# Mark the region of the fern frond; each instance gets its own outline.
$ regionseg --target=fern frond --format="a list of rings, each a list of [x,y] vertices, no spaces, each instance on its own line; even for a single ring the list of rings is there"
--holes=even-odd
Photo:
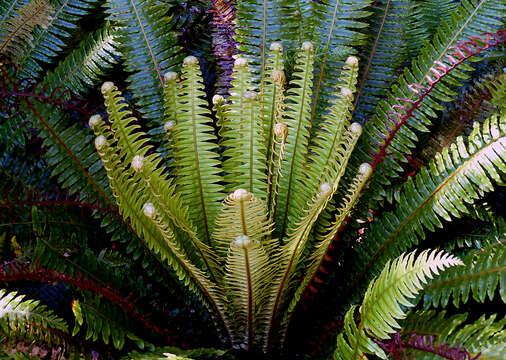
[[[416,257],[414,252],[402,255],[392,262],[388,262],[377,279],[370,283],[359,310],[360,314],[360,323],[356,325],[354,318],[355,305],[347,313],[345,319],[345,331],[338,336],[336,352],[333,359],[358,360],[368,354],[374,354],[382,358],[386,358],[385,354],[373,341],[368,334],[378,339],[386,339],[400,327],[397,321],[403,319],[406,315],[401,305],[405,307],[412,307],[413,305],[409,300],[422,290],[424,283],[440,271],[453,266],[462,264],[460,260],[443,252],[426,250]]]
[[[277,213],[273,214],[281,238],[293,222],[300,215],[299,211],[306,208],[306,203],[297,196],[302,191],[308,191],[308,189],[301,189],[298,180],[302,178],[303,166],[306,161],[310,132],[310,119],[314,53],[314,48],[311,43],[305,42],[298,54],[292,80],[287,91],[286,104],[283,121],[288,126],[284,155],[281,171],[280,190],[278,197]],[[310,194],[314,194],[314,189],[309,189]]]
[[[308,151],[308,163],[303,171],[305,176],[302,181],[307,183],[308,188],[315,188],[324,182],[339,182],[340,175],[346,167],[346,159],[350,154],[354,146],[354,142],[362,132],[360,124],[355,124],[350,128],[351,113],[353,106],[353,94],[356,90],[356,86],[358,70],[358,61],[356,57],[349,57],[344,66],[338,81],[337,91],[333,94],[333,99],[327,113],[319,124],[314,136],[311,141]]]
[[[501,176],[506,170],[505,146],[506,140],[506,117],[493,116],[481,126],[477,122],[465,145],[463,138],[459,137],[456,142],[435,157],[434,161],[427,167],[422,168],[416,177],[408,179],[397,197],[398,205],[394,212],[385,212],[380,218],[373,222],[365,240],[354,252],[351,271],[357,275],[351,276],[354,280],[352,288],[365,276],[370,279],[388,260],[418,242],[418,238],[425,239],[425,229],[432,231],[437,227],[442,227],[442,220],[450,221],[454,217],[459,217],[469,212],[467,204],[471,204],[494,188],[493,181],[501,183]],[[457,197],[463,201],[453,201]]]
[[[97,341],[100,337],[105,344],[111,343],[117,349],[122,349],[128,339],[138,342],[141,339],[128,330],[128,322],[125,314],[116,311],[110,306],[101,302],[100,297],[94,296],[87,296],[85,299],[80,301],[76,299],[72,301],[72,309],[75,319],[75,323],[72,335],[77,335],[83,327],[86,327],[86,333],[81,335],[87,340]]]
[[[283,40],[285,46],[289,48],[295,48],[292,40],[295,38],[297,43],[301,41],[300,35],[300,31],[293,31],[294,26],[298,27],[299,18],[293,16],[296,9],[296,3],[277,0],[272,1],[260,0],[238,0],[236,6],[236,34],[234,38],[237,42],[237,48],[249,61],[255,73],[259,75],[260,79],[260,90],[262,90],[266,78],[265,69],[267,54],[267,50],[270,44],[274,42]],[[284,27],[280,25],[283,20]],[[283,36],[285,34],[290,36]]]
[[[174,141],[174,155],[177,166],[176,171],[176,189],[182,193],[183,201],[189,208],[190,217],[194,220],[198,228],[199,237],[204,243],[211,244],[212,229],[222,198],[222,178],[219,174],[217,155],[217,143],[211,124],[210,113],[205,102],[201,76],[197,59],[192,56],[185,59],[182,76],[185,80],[181,82],[178,94],[178,104],[177,108],[178,114],[177,124],[173,131]]]
[[[231,300],[233,319],[235,328],[234,335],[236,337],[235,342],[246,345],[249,351],[252,351],[256,343],[257,338],[262,339],[260,335],[265,327],[267,319],[262,314],[261,310],[266,301],[268,287],[272,278],[272,272],[273,268],[269,261],[267,253],[259,240],[244,234],[239,235],[231,242],[227,258],[225,281],[225,287],[227,295]]]
[[[466,323],[468,313],[447,316],[445,311],[440,312],[428,311],[422,312],[421,311],[409,313],[403,325],[402,332],[408,335],[413,334],[405,343],[404,349],[408,351],[406,355],[418,360],[441,359],[436,354],[439,346],[439,353],[444,353],[443,344],[452,344],[455,349],[464,349],[471,354],[472,358],[499,360],[503,358],[506,344],[505,319],[497,319],[497,315],[483,316],[471,323]]]
[[[48,0],[33,0],[17,10],[13,17],[6,21],[0,29],[0,54],[4,54],[10,57],[17,62],[22,55],[27,44],[31,45],[33,38],[32,32],[37,25],[47,27],[50,17],[54,10]]]
[[[356,204],[358,200],[362,189],[371,174],[370,167],[365,164],[359,171],[350,188],[346,190],[345,198],[341,200],[341,204],[337,208],[334,216],[325,230],[319,230],[321,233],[314,234],[317,241],[314,249],[310,255],[303,261],[305,262],[304,269],[305,273],[303,279],[299,283],[286,312],[287,321],[288,321],[297,304],[315,275],[323,260],[332,242],[335,238],[339,230]]]
[[[177,43],[177,31],[175,27],[175,18],[167,13],[166,5],[150,0],[108,0],[107,4],[110,21],[119,25],[121,47],[126,69],[131,74],[128,78],[129,88],[132,92],[139,110],[145,118],[154,122],[153,126],[161,130],[163,126],[163,73],[173,69],[182,61],[181,47]]]
[[[39,78],[43,70],[43,65],[54,61],[62,52],[67,45],[72,35],[79,27],[78,21],[91,12],[99,1],[97,0],[54,0],[50,2],[54,8],[53,16],[49,19],[43,28],[36,28],[34,32],[30,47],[19,57],[19,78]]]
[[[203,348],[188,350],[184,350],[174,347],[162,347],[146,353],[141,353],[137,351],[133,351],[120,359],[125,360],[191,360],[192,358],[205,360],[206,359],[215,359],[224,355],[226,355],[226,351],[212,348]]]
[[[231,192],[239,188],[243,188],[253,193],[260,199],[266,199],[267,187],[266,151],[264,143],[262,118],[259,109],[261,102],[258,92],[252,91],[251,76],[246,58],[238,58],[235,62],[231,89],[228,103],[224,105],[224,110],[220,133],[223,139],[220,144],[225,148],[223,155],[225,159],[222,166],[225,173],[226,191]]]
[[[405,70],[387,96],[387,100],[381,100],[376,108],[376,113],[364,128],[364,134],[359,145],[362,154],[357,154],[355,166],[365,161],[370,162],[376,171],[365,195],[368,205],[374,200],[381,200],[385,197],[384,185],[390,184],[389,180],[402,169],[399,164],[406,161],[406,155],[409,155],[417,139],[416,132],[427,132],[436,111],[444,110],[439,103],[451,101],[455,93],[452,89],[461,84],[459,78],[467,78],[466,72],[472,70],[469,66],[460,65],[458,70],[448,71],[467,58],[468,51],[454,46],[476,35],[475,29],[480,29],[480,33],[486,31],[493,33],[502,24],[499,20],[500,14],[506,10],[505,4],[500,0],[487,0],[475,4],[466,0],[452,12],[451,23],[444,23],[440,26],[432,43],[427,43],[409,70]],[[477,47],[475,53],[488,49],[494,42],[488,35],[484,35]],[[409,115],[405,112],[406,104],[410,107],[414,96],[419,98],[422,88],[424,92],[423,97],[412,110]],[[502,41],[502,35],[497,34],[497,44]],[[440,69],[446,69],[442,74]],[[404,121],[398,121],[400,117]]]
[[[269,238],[274,226],[268,217],[267,210],[264,203],[253,194],[248,192],[243,189],[239,189],[227,196],[223,202],[221,211],[216,218],[216,224],[213,236],[213,244],[217,254],[221,258],[226,258],[231,242],[235,241],[236,237],[243,234],[260,242],[271,255],[275,242]]]
[[[85,89],[94,87],[97,80],[109,69],[115,64],[120,55],[118,48],[119,45],[118,40],[117,29],[107,26],[98,30],[87,38],[59,63],[55,69],[45,75],[42,82],[52,91],[62,87],[69,89],[76,93],[82,93]]]
[[[31,300],[25,300],[25,295],[19,295],[15,292],[8,292],[4,289],[0,289],[0,330],[8,334],[10,332],[19,332],[23,333],[29,331],[37,333],[42,337],[45,329],[55,329],[64,332],[68,332],[67,324],[44,305],[41,305],[39,301]]]
[[[471,253],[463,260],[465,266],[451,269],[446,272],[439,278],[431,281],[424,289],[424,301],[426,309],[430,306],[438,307],[439,303],[443,307],[447,306],[451,299],[456,307],[461,303],[465,304],[469,299],[470,294],[478,302],[483,303],[487,297],[492,301],[497,290],[503,302],[506,303],[506,245],[504,242],[491,245],[475,254]]]
[[[451,0],[425,0],[427,1],[420,2],[412,1],[411,8],[408,14],[409,18],[409,27],[406,32],[408,48],[411,56],[417,56],[422,48],[425,42],[431,39],[439,26],[444,22],[449,22],[451,19],[451,14],[457,6],[458,2]]]
[[[372,14],[365,9],[371,4],[371,0],[327,0],[316,2],[309,2],[306,6],[307,10],[301,9],[304,35],[302,39],[312,41],[316,48],[316,57],[318,65],[315,69],[314,95],[311,112],[311,122],[316,123],[332,98],[332,94],[343,65],[344,60],[350,55],[355,53],[354,47],[364,44],[366,37],[360,30],[368,26],[363,20]]]
[[[406,29],[409,25],[408,19],[411,1],[407,0],[387,0],[373,6],[372,24],[367,32],[372,34],[362,52],[363,65],[361,70],[362,74],[354,104],[353,118],[364,123],[372,114],[377,104],[397,76],[397,69],[405,60],[407,43],[406,38]]]

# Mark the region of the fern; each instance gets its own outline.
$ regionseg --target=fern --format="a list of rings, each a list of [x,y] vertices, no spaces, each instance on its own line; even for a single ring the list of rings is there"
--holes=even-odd
[[[137,101],[139,110],[146,119],[154,121],[153,126],[159,129],[164,125],[160,121],[163,117],[163,74],[167,71],[172,69],[183,59],[179,53],[181,49],[177,42],[177,32],[175,28],[175,19],[173,15],[168,14],[163,5],[151,0],[108,0],[107,4],[110,21],[119,26],[120,40],[126,70],[132,74],[128,77],[129,87]]]
[[[62,340],[57,336],[47,336],[46,331],[57,330],[67,334],[68,331],[67,324],[44,305],[41,305],[39,301],[31,300],[25,300],[24,295],[19,295],[15,292],[8,292],[4,289],[0,289],[0,330],[3,336],[13,339],[17,336],[32,337],[37,338],[43,342],[46,337],[46,341],[50,344]]]
[[[452,298],[453,304],[457,307],[462,303],[467,303],[471,294],[475,301],[483,303],[487,297],[492,301],[497,288],[500,297],[503,302],[506,302],[506,296],[504,276],[506,272],[506,252],[504,251],[505,243],[498,243],[489,246],[476,254],[470,253],[463,261],[465,266],[457,268],[451,269],[436,280],[431,281],[424,290],[425,306],[446,306]]]
[[[38,29],[34,32],[30,47],[19,57],[19,77],[24,78],[39,78],[43,71],[43,64],[53,62],[55,58],[59,56],[65,47],[74,31],[79,28],[78,21],[82,19],[86,15],[97,5],[98,0],[52,0],[53,13],[43,28]]]
[[[386,358],[385,354],[372,340],[368,334],[378,339],[386,339],[401,326],[396,321],[407,316],[400,305],[407,307],[413,306],[408,299],[413,297],[423,288],[422,284],[427,282],[427,278],[432,278],[433,273],[437,274],[446,268],[461,264],[461,261],[443,252],[431,251],[424,251],[415,260],[415,253],[402,255],[391,263],[389,262],[375,281],[369,285],[362,304],[359,309],[360,315],[360,324],[356,325],[354,318],[355,305],[347,313],[345,319],[345,332],[338,337],[338,345],[334,355],[334,359],[356,359],[363,358],[367,353]]]
[[[421,84],[435,81],[432,77],[435,61],[448,62],[457,55],[451,54],[449,50],[458,43],[476,34],[473,29],[479,28],[480,32],[487,31],[492,31],[501,25],[499,21],[489,14],[504,12],[504,5],[501,1],[489,0],[473,5],[468,0],[454,10],[450,23],[443,23],[438,29],[433,42],[425,45],[417,59],[413,63],[410,70],[406,70],[401,76],[385,100],[381,101],[376,108],[376,113],[365,127],[364,134],[359,145],[361,152],[357,160],[361,162],[370,161],[373,165],[376,174],[369,186],[366,197],[372,200],[379,200],[384,198],[385,192],[382,187],[390,183],[389,179],[400,171],[400,163],[405,162],[405,157],[411,153],[416,136],[416,132],[427,131],[427,126],[431,124],[431,118],[435,117],[436,112],[443,109],[439,103],[450,101],[455,94],[454,89],[456,85],[460,84],[459,78],[468,76],[462,71],[470,71],[470,67],[461,67],[461,71],[453,71],[441,79],[442,83],[429,93],[413,112],[413,118],[409,117],[395,126],[390,111],[400,109],[391,107],[395,105],[399,106],[400,99],[412,99],[415,89],[408,84]],[[428,75],[432,80],[426,80]]]
[[[413,336],[407,343],[407,356],[414,356],[415,359],[436,359],[441,358],[435,354],[439,344],[450,344],[456,349],[466,349],[474,358],[493,359],[501,359],[504,354],[505,333],[504,331],[505,323],[504,319],[497,319],[497,315],[492,315],[487,318],[485,315],[470,323],[466,323],[467,313],[454,315],[447,317],[444,311],[436,314],[432,311],[426,312],[414,312],[409,314],[403,326],[403,332],[407,334],[420,334],[421,337]]]
[[[410,2],[402,0],[401,1],[387,0],[374,7],[373,21],[370,28],[372,34],[363,50],[362,61],[363,65],[362,74],[355,100],[354,118],[360,121],[365,122],[374,113],[374,109],[384,93],[395,79],[397,74],[396,70],[403,62],[406,56],[406,49],[407,45],[406,34],[406,30],[408,26],[408,21]]]
[[[459,217],[469,212],[465,204],[451,200],[456,196],[464,197],[469,205],[482,194],[493,190],[493,181],[500,182],[500,174],[504,172],[505,161],[504,157],[505,125],[505,117],[493,116],[482,125],[476,124],[472,133],[469,137],[466,145],[461,137],[451,146],[436,156],[434,162],[423,168],[417,176],[408,180],[398,195],[399,204],[395,211],[386,213],[371,225],[365,244],[355,251],[354,260],[349,262],[354,263],[354,285],[366,275],[368,279],[390,258],[417,243],[419,238],[425,239],[425,228],[433,232],[436,227],[442,227],[442,220],[451,221],[452,217]]]

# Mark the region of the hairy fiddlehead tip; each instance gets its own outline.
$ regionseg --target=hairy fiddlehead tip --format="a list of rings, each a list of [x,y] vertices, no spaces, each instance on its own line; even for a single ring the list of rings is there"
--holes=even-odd
[[[243,235],[238,235],[235,240],[235,244],[243,248],[247,248],[251,243],[249,236],[242,234]]]
[[[314,47],[312,43],[308,41],[304,42],[303,41],[301,48],[303,51],[307,51],[312,52],[314,49]]]
[[[142,210],[144,214],[147,218],[152,219],[154,218],[156,214],[156,210],[153,204],[151,203],[145,203],[143,206]]]
[[[240,57],[235,60],[234,65],[236,67],[245,67],[249,64],[248,63],[247,59]]]
[[[114,87],[114,83],[109,81],[106,82],[105,81],[101,87],[101,90],[102,94],[108,93],[108,92],[112,91]]]
[[[283,47],[281,43],[279,42],[273,42],[270,46],[270,51],[277,52],[281,52],[283,49]]]
[[[288,128],[286,124],[282,123],[276,123],[274,126],[274,133],[276,137],[286,137],[288,130]]]
[[[131,162],[131,167],[135,170],[133,171],[139,172],[143,170],[144,166],[144,156],[142,155],[137,155],[135,156],[134,156]]]
[[[107,140],[106,139],[103,135],[98,135],[100,136],[96,137],[94,142],[97,150],[101,150],[106,144]]]
[[[357,66],[359,61],[357,57],[353,56],[349,56],[345,61],[346,65],[355,67],[356,66]]]
[[[252,194],[246,190],[244,189],[236,189],[232,195],[232,197],[233,199],[239,201],[245,201],[249,200],[252,196]]]
[[[362,126],[358,122],[354,122],[350,125],[349,130],[355,135],[360,136],[362,132]]]
[[[184,65],[198,65],[199,63],[198,59],[194,56],[186,56],[183,62]]]
[[[319,196],[327,196],[331,193],[332,189],[332,187],[330,183],[326,182],[320,185],[320,191]]]
[[[163,128],[165,132],[169,132],[170,131],[176,126],[176,122],[174,120],[170,120],[164,123],[164,128]]]
[[[341,87],[341,92],[342,96],[346,98],[351,99],[353,98],[353,92],[347,87]]]
[[[225,101],[224,100],[223,96],[219,95],[214,95],[212,99],[212,103],[215,105],[221,104]]]
[[[93,115],[89,118],[89,122],[88,123],[91,129],[93,129],[102,121],[102,117],[100,115],[96,114],[97,115]]]
[[[243,96],[244,100],[247,101],[253,101],[257,99],[258,98],[258,94],[256,92],[252,91],[247,91]]]
[[[279,84],[283,84],[285,80],[285,76],[283,71],[281,70],[273,70],[271,74],[271,78],[274,83]]]
[[[166,82],[175,81],[177,78],[177,73],[175,72],[170,71],[164,74],[164,81]]]
[[[362,163],[359,167],[359,174],[363,176],[368,177],[372,174],[372,166],[368,163]]]

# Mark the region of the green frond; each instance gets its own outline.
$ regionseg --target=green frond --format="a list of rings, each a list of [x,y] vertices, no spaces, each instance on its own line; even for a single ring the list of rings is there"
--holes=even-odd
[[[465,143],[462,137],[457,138],[456,142],[439,153],[428,167],[423,167],[415,177],[409,178],[397,195],[396,199],[398,204],[394,211],[385,213],[373,222],[370,229],[366,233],[366,238],[356,249],[350,262],[354,287],[365,276],[370,280],[389,259],[396,256],[418,242],[419,239],[425,239],[425,230],[434,231],[436,227],[442,227],[442,220],[450,221],[454,218],[469,213],[468,204],[472,204],[494,189],[494,182],[501,183],[501,176],[506,170],[506,117],[493,116],[481,126],[476,122],[473,131]]]
[[[253,193],[260,199],[266,199],[267,187],[266,150],[264,142],[263,127],[260,108],[261,104],[260,96],[256,91],[252,91],[251,76],[246,59],[238,58],[235,62],[231,90],[227,103],[223,105],[224,109],[220,133],[222,140],[219,144],[225,148],[223,155],[225,159],[222,166],[225,173],[224,179],[226,183],[225,191],[231,192],[239,188],[243,188]]]
[[[410,68],[405,70],[384,100],[380,101],[376,108],[376,113],[364,128],[364,133],[358,146],[362,149],[357,155],[354,163],[354,167],[365,161],[372,162],[373,158],[390,134],[391,128],[391,122],[387,119],[392,106],[398,103],[397,98],[412,99],[414,95],[408,84],[427,84],[426,76],[432,75],[431,69],[436,61],[444,62],[448,68],[452,63],[444,56],[450,54],[451,47],[473,36],[477,36],[486,31],[494,32],[501,25],[500,16],[506,9],[506,4],[501,0],[488,0],[475,3],[468,0],[464,0],[453,12],[449,23],[444,23],[439,27],[432,43],[426,43],[420,54],[413,62]],[[406,162],[406,155],[410,155],[417,140],[416,132],[427,132],[437,111],[444,110],[440,103],[451,101],[456,94],[453,89],[461,84],[460,78],[468,78],[466,73],[473,69],[469,66],[464,64],[459,66],[459,70],[454,70],[444,77],[434,90],[427,95],[414,112],[414,116],[408,120],[407,124],[402,126],[385,151],[389,154],[376,168],[375,173],[364,196],[367,200],[367,204],[371,204],[375,200],[382,200],[385,196],[384,186],[390,184],[390,179],[403,170],[399,163]]]
[[[81,93],[88,88],[93,88],[102,75],[115,64],[120,54],[118,49],[117,29],[107,26],[89,35],[87,39],[83,40],[63,61],[59,63],[55,69],[45,75],[42,82],[51,90],[64,86],[65,88],[70,89],[75,93]]]
[[[66,333],[68,330],[67,324],[44,305],[41,305],[39,301],[33,300],[25,300],[25,295],[18,295],[16,291],[8,292],[4,289],[0,289],[0,331],[7,335],[17,333],[35,332],[42,337],[46,329],[52,329],[59,330]]]
[[[1,0],[0,3],[0,29],[4,29],[6,21],[10,19],[13,15],[15,11],[21,8],[27,3],[30,1],[28,0]]]
[[[502,302],[506,303],[506,246],[504,242],[500,242],[493,244],[477,253],[471,253],[463,259],[464,266],[451,269],[446,272],[440,277],[430,282],[424,289],[424,299],[425,307],[433,306],[437,308],[440,303],[442,307],[446,307],[451,299],[457,308],[461,303],[465,304],[469,299],[470,294],[477,302],[483,303],[487,297],[492,301],[497,290]]]
[[[177,107],[178,115],[177,124],[173,131],[174,141],[174,155],[177,166],[175,172],[176,178],[175,182],[177,190],[182,193],[183,202],[189,207],[189,216],[197,225],[199,238],[205,243],[211,244],[212,228],[223,197],[222,177],[219,175],[220,171],[217,150],[216,140],[211,123],[210,112],[207,108],[198,61],[195,57],[187,57],[183,66],[182,81],[178,90],[178,103]]]
[[[74,336],[78,334],[82,328],[86,328],[85,334],[83,334],[83,339],[95,341],[100,339],[106,344],[110,343],[117,349],[122,349],[128,339],[138,342],[142,342],[141,339],[128,330],[128,320],[125,313],[116,311],[110,306],[100,301],[100,297],[96,296],[88,297],[81,301],[74,299],[72,302],[72,309],[75,319],[75,323],[72,335]]]
[[[243,234],[260,242],[265,248],[270,255],[276,242],[270,239],[270,235],[273,230],[273,225],[268,216],[265,204],[253,194],[242,189],[238,189],[233,193],[227,196],[223,202],[221,211],[216,218],[216,223],[213,235],[213,246],[216,252],[219,257],[225,259],[229,250],[231,242],[235,241],[236,237]]]
[[[466,322],[468,316],[467,313],[447,316],[445,311],[439,312],[429,311],[409,313],[402,327],[402,332],[408,334],[413,333],[432,337],[433,344],[449,344],[457,348],[464,348],[475,358],[490,360],[498,360],[503,359],[506,350],[505,346],[506,342],[506,318],[498,319],[496,314],[488,316],[483,315],[475,321],[471,323]],[[416,350],[408,350],[407,356],[418,360],[441,359],[438,355]]]
[[[451,14],[457,6],[458,2],[451,0],[428,0],[421,2],[411,1],[411,8],[408,14],[409,18],[409,27],[406,32],[408,48],[411,56],[415,56],[418,55],[425,42],[430,40],[433,36],[440,24],[451,21]]]
[[[355,102],[354,119],[363,122],[371,117],[378,102],[398,76],[398,67],[403,64],[406,57],[407,48],[406,33],[412,0],[387,0],[373,6],[372,22],[367,32],[371,34],[366,44],[361,50],[361,78]]]
[[[365,354],[374,354],[384,359],[386,358],[385,354],[372,340],[369,335],[379,339],[388,339],[390,334],[394,333],[400,326],[397,321],[406,317],[403,308],[414,306],[408,299],[412,298],[423,289],[423,285],[431,278],[440,271],[450,267],[463,264],[460,260],[443,252],[425,250],[415,258],[415,252],[404,254],[392,261],[387,263],[380,275],[370,284],[365,294],[362,304],[359,309],[360,321],[357,327],[354,318],[355,305],[348,311],[345,317],[345,331],[338,336],[337,347],[334,355],[334,359],[356,360],[364,358]]]
[[[296,16],[297,4],[291,1],[275,0],[238,0],[236,4],[236,34],[234,38],[238,43],[238,50],[247,57],[255,73],[260,76],[261,90],[266,77],[267,50],[271,44],[276,41],[282,41],[286,48],[294,48],[304,40],[300,38],[300,14]]]
[[[12,58],[15,62],[19,62],[21,57],[25,51],[27,45],[32,46],[33,34],[34,29],[38,26],[47,27],[52,14],[54,10],[48,0],[33,0],[15,11],[10,18],[3,23],[0,29],[0,54],[4,54]]]
[[[346,167],[347,159],[350,155],[354,147],[355,143],[362,131],[361,126],[357,123],[350,127],[351,112],[353,108],[353,94],[356,90],[356,86],[358,70],[358,63],[357,58],[351,56],[348,60],[349,64],[345,64],[338,81],[337,90],[333,95],[333,99],[327,113],[319,124],[311,141],[308,151],[308,159],[306,167],[303,171],[304,177],[302,181],[306,183],[308,189],[314,189],[324,182],[338,182]]]
[[[167,5],[153,0],[108,0],[106,12],[110,14],[109,20],[119,27],[121,49],[123,56],[125,68],[130,74],[127,80],[129,84],[129,90],[132,92],[139,110],[145,119],[153,121],[152,127],[157,128],[156,134],[162,133],[164,111],[163,106],[164,101],[163,90],[163,73],[174,69],[182,60],[181,48],[177,43],[177,31],[174,17],[170,13]]]
[[[303,166],[306,160],[311,125],[310,121],[314,52],[314,46],[306,41],[298,53],[293,78],[288,87],[283,122],[288,126],[288,134],[286,138],[284,157],[282,164],[277,210],[273,216],[276,220],[276,225],[281,238],[300,214],[300,209],[305,209],[307,204],[296,195],[308,190],[312,195],[316,189],[301,189],[299,179],[303,178]]]
[[[43,28],[36,28],[33,35],[32,46],[25,51],[19,59],[20,78],[38,78],[42,75],[43,65],[54,61],[62,52],[68,44],[72,35],[79,27],[78,21],[93,10],[92,9],[100,2],[97,0],[52,0],[51,3],[54,10],[51,18],[48,18],[47,22]]]
[[[315,123],[320,121],[325,109],[333,97],[332,94],[337,84],[336,81],[339,77],[345,59],[356,52],[355,48],[363,44],[367,37],[362,30],[368,26],[365,20],[372,13],[365,10],[371,5],[371,0],[325,0],[316,2],[309,2],[301,6],[302,20],[303,33],[302,40],[312,41],[315,46],[316,59],[314,89],[313,103],[311,111],[311,121]]]
[[[226,351],[212,348],[203,348],[188,350],[184,350],[174,347],[161,347],[149,352],[142,353],[137,351],[133,351],[120,359],[125,360],[190,360],[194,358],[203,360],[207,359],[211,360],[226,355]]]
[[[124,217],[130,218],[139,235],[144,231],[145,240],[156,253],[160,253],[163,259],[168,259],[172,266],[186,267],[192,264],[185,256],[185,252],[198,263],[204,262],[212,277],[213,272],[217,267],[215,263],[210,264],[212,255],[211,250],[199,240],[193,227],[187,217],[188,211],[182,202],[181,196],[175,192],[175,186],[171,180],[164,180],[159,166],[161,159],[155,154],[144,156],[152,148],[146,144],[146,134],[140,131],[135,119],[127,109],[123,99],[112,83],[105,83],[102,88],[108,112],[110,113],[111,131],[107,130],[103,122],[93,125],[99,135],[96,139],[95,144],[103,160],[110,179],[110,185],[115,193],[116,199]],[[194,248],[193,252],[187,249],[182,251],[186,244],[176,239],[175,233],[178,228],[185,232]],[[157,211],[158,215],[146,213],[146,204],[150,204]],[[147,224],[153,234],[148,236],[143,226]],[[157,220],[152,225],[144,216]],[[107,141],[116,141],[115,150]],[[118,177],[118,170],[122,175]],[[137,187],[137,191],[132,190]]]
[[[324,226],[324,230],[319,229],[315,236],[317,242],[314,249],[311,249],[311,254],[304,259],[304,277],[299,283],[286,312],[287,322],[296,306],[322,263],[323,259],[331,244],[345,220],[353,209],[359,198],[362,189],[371,174],[369,167],[364,166],[355,178],[350,188],[346,190],[346,195],[341,201],[330,221],[328,225]]]
[[[262,339],[261,335],[265,328],[267,319],[263,314],[262,309],[265,304],[274,267],[270,264],[266,251],[259,240],[250,236],[242,234],[237,236],[230,244],[226,265],[225,286],[227,295],[231,300],[231,311],[233,320],[235,343],[244,344],[251,352],[257,343],[257,339]]]
[[[260,102],[264,139],[265,137],[266,156],[267,162],[271,161],[271,153],[273,144],[274,130],[275,123],[281,121],[280,114],[280,106],[282,106],[283,87],[285,82],[283,54],[283,48],[281,43],[275,43],[270,44],[270,51],[266,61],[264,85],[260,94]]]

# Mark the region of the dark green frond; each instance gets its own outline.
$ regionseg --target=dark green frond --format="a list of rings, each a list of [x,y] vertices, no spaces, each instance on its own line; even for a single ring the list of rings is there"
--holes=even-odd
[[[361,150],[357,157],[355,166],[365,161],[372,162],[380,160],[375,169],[374,176],[365,195],[370,205],[373,200],[383,199],[385,195],[384,186],[390,184],[390,179],[403,170],[399,163],[406,162],[406,155],[410,154],[417,139],[416,132],[426,132],[437,112],[444,109],[439,103],[451,101],[456,94],[453,89],[460,84],[459,78],[467,78],[465,72],[472,70],[469,66],[460,65],[459,70],[454,70],[445,76],[425,98],[404,125],[397,132],[392,132],[392,122],[390,114],[394,105],[400,106],[398,99],[412,99],[418,90],[410,88],[410,84],[427,84],[427,76],[432,79],[435,60],[447,64],[451,64],[446,55],[451,56],[451,47],[456,45],[458,41],[464,41],[473,36],[477,36],[486,31],[494,32],[502,24],[499,19],[506,9],[506,4],[501,0],[486,0],[475,4],[469,0],[465,0],[455,10],[452,14],[451,21],[440,26],[432,43],[427,43],[421,52],[420,56],[414,60],[410,69],[406,69],[384,100],[380,101],[376,109],[376,113],[366,125],[359,146]],[[388,147],[384,150],[388,155],[380,154],[381,148],[389,138]]]
[[[182,59],[180,52],[181,48],[177,43],[177,33],[174,16],[169,14],[169,7],[165,4],[151,0],[108,0],[107,4],[110,21],[119,26],[120,42],[126,69],[131,74],[128,78],[129,88],[132,92],[139,110],[145,118],[154,122],[152,127],[156,127],[160,129],[158,133],[161,133],[162,122],[164,112],[163,107],[164,100],[163,91],[163,74],[179,65]]]
[[[445,311],[437,313],[430,311],[424,312],[414,312],[409,314],[403,325],[402,332],[408,334],[417,334],[425,337],[424,341],[426,345],[421,348],[430,348],[430,344],[437,346],[440,344],[448,344],[456,349],[466,349],[474,359],[499,360],[503,359],[506,349],[506,318],[499,319],[496,313],[489,316],[483,315],[478,319],[471,323],[466,323],[467,313],[449,316],[445,316]],[[424,351],[408,349],[407,356],[416,360],[437,360],[442,358],[438,355]]]
[[[64,87],[71,90],[75,93],[81,93],[88,88],[93,88],[102,75],[115,64],[120,55],[118,49],[117,29],[107,26],[92,33],[61,62],[58,65],[55,69],[45,75],[43,79],[43,83],[48,85],[49,89],[55,89],[58,87]]]
[[[59,56],[68,43],[72,33],[79,28],[78,21],[90,12],[97,4],[99,0],[52,0],[51,3],[54,9],[53,15],[47,22],[43,28],[36,29],[33,35],[32,46],[23,53],[19,60],[20,77],[39,78],[41,74],[43,65],[52,62],[55,58]]]
[[[418,242],[418,238],[425,239],[425,230],[434,231],[435,227],[442,227],[442,221],[451,221],[452,217],[459,217],[469,212],[467,204],[471,204],[494,188],[494,182],[501,182],[501,176],[506,170],[506,117],[493,116],[482,125],[476,124],[465,145],[463,138],[459,137],[456,142],[435,157],[434,161],[427,167],[422,168],[416,177],[408,179],[396,198],[398,204],[394,212],[387,212],[373,222],[371,227],[366,233],[366,239],[354,252],[353,260],[350,260],[355,286],[363,277],[370,278],[385,264],[388,259],[399,254]]]
[[[432,281],[425,287],[424,292],[425,306],[446,307],[451,300],[456,307],[461,303],[466,303],[471,295],[477,302],[483,303],[487,298],[492,301],[497,288],[502,301],[506,304],[506,245],[503,238],[499,243],[493,244],[477,253],[471,253],[463,260],[464,266],[448,270],[440,277]]]
[[[403,62],[406,56],[406,31],[411,0],[386,0],[373,7],[372,23],[367,31],[370,35],[366,46],[361,49],[361,77],[355,101],[354,119],[364,122],[371,117],[377,104],[387,90],[398,76],[398,68]]]

